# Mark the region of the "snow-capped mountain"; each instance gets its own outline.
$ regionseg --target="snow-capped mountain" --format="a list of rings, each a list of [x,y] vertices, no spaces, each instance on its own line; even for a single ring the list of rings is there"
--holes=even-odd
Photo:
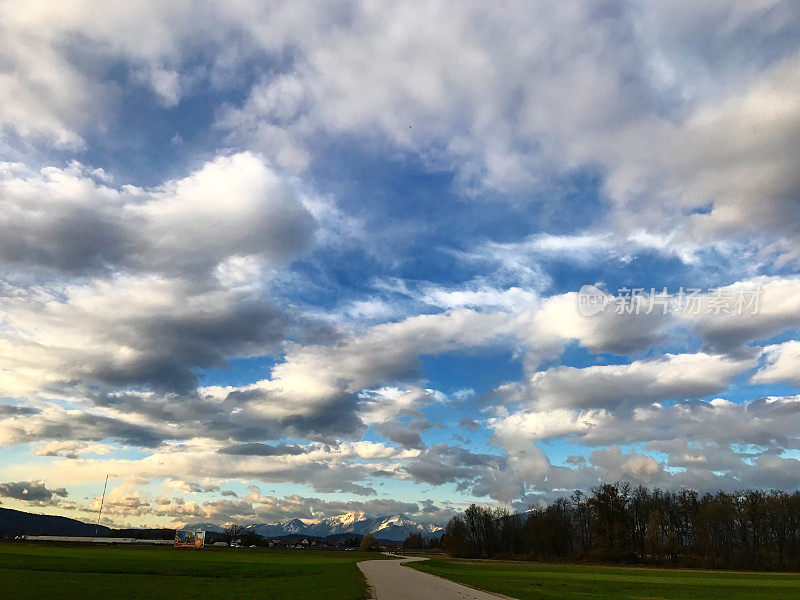
[[[351,533],[359,535],[373,534],[376,538],[400,542],[413,533],[420,533],[425,537],[439,537],[443,532],[443,528],[431,523],[418,523],[404,515],[398,514],[389,516],[369,517],[361,512],[350,512],[340,515],[317,520],[301,519],[296,518],[284,521],[254,524],[246,527],[254,532],[265,537],[277,537],[291,535],[299,535],[319,537]],[[210,524],[190,525],[186,528],[204,528],[209,531],[219,531],[223,528]]]
[[[266,537],[278,537],[288,535],[311,535],[306,532],[308,525],[300,519],[292,519],[287,521],[255,524],[246,527],[259,535]]]
[[[189,524],[185,525],[182,529],[189,531],[195,531],[200,530],[210,532],[221,533],[224,531],[224,527],[210,522],[200,523]]]

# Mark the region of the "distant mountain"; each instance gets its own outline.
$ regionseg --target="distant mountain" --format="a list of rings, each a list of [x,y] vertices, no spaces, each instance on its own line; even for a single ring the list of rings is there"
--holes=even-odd
[[[413,533],[419,533],[428,538],[442,536],[443,528],[431,523],[420,523],[400,514],[376,517],[369,517],[361,512],[350,512],[345,514],[318,520],[302,519],[297,518],[278,522],[254,524],[246,527],[260,536],[272,538],[299,536],[334,539],[344,539],[350,536],[359,537],[370,533],[380,540],[400,542]],[[168,529],[141,530],[137,529],[117,530],[60,516],[41,515],[10,509],[0,508],[0,539],[25,534],[32,535],[91,536],[98,535],[102,536],[170,539],[172,530]],[[202,530],[216,534],[224,533],[224,527],[213,523],[206,522],[185,525],[184,530]]]
[[[181,529],[188,530],[200,530],[209,532],[220,533],[224,533],[224,527],[215,524],[213,523],[208,522],[202,523],[188,524]]]
[[[101,536],[107,536],[112,530],[108,527],[85,523],[65,517],[36,514],[10,509],[0,508],[0,538],[7,537],[13,537],[24,534],[33,535],[40,534],[66,536],[93,536],[97,534]]]
[[[371,533],[378,539],[393,541],[401,541],[407,538],[411,533],[420,533],[426,538],[442,536],[443,528],[430,523],[418,523],[403,515],[397,515],[374,517],[368,517],[363,513],[348,513],[315,521],[305,521],[298,519],[268,523],[253,524],[247,527],[255,533],[267,537],[281,537],[291,535],[301,535],[322,538],[335,535],[350,534],[361,536]]]

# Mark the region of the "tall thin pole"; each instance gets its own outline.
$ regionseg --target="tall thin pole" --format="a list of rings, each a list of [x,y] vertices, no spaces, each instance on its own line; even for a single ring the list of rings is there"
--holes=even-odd
[[[105,481],[103,493],[101,500],[101,504],[100,506],[96,528],[95,537],[97,537],[99,533],[99,528],[102,512],[107,486],[109,475],[107,474]]]

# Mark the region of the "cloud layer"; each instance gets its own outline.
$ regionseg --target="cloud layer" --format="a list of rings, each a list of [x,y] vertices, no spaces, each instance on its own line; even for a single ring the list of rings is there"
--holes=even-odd
[[[521,508],[570,490],[614,479],[691,488],[797,487],[800,302],[797,151],[800,143],[798,11],[792,3],[560,4],[521,2],[502,8],[471,2],[396,3],[175,4],[141,1],[134,6],[73,0],[56,6],[7,1],[0,15],[0,305],[0,482],[3,504],[84,516],[95,508],[98,483],[109,473],[108,522],[265,521],[289,517],[318,518],[348,511],[371,514],[406,513],[438,521],[474,500]],[[579,289],[586,283],[607,294],[608,307],[592,317],[581,313]],[[758,299],[742,312],[728,301],[743,293]],[[652,309],[660,293],[672,300]],[[692,289],[692,310],[681,303]]]

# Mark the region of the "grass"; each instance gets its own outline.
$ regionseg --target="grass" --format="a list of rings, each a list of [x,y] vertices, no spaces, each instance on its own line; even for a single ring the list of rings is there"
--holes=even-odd
[[[541,564],[517,562],[471,561],[442,560],[438,559],[412,564],[413,568],[482,589],[525,600],[556,599],[563,600],[596,599],[620,600],[625,599],[650,600],[715,600],[724,599],[747,600],[789,600],[800,599],[800,574],[681,570]]]
[[[170,547],[98,547],[25,544],[0,544],[0,597],[21,600],[48,598],[54,600],[125,598],[133,600],[153,600],[183,597],[205,597],[219,599],[291,598],[303,600],[361,600],[365,595],[365,584],[356,564],[359,560],[383,558],[376,553],[256,549],[232,549],[176,550]]]

